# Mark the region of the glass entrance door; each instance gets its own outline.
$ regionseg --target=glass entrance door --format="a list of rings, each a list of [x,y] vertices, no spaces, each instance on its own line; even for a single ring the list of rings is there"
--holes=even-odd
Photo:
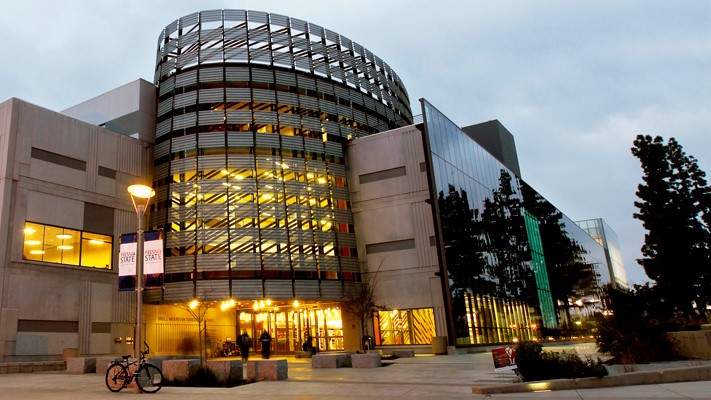
[[[338,350],[343,350],[343,333],[341,316],[339,308],[329,308],[325,309],[317,308],[300,308],[295,310],[283,311],[274,310],[261,312],[255,311],[239,311],[239,320],[238,332],[247,331],[254,343],[253,351],[260,351],[261,345],[258,340],[263,331],[268,331],[272,338],[272,354],[292,354],[296,351],[300,351],[302,345],[308,336],[313,337],[313,344],[318,346],[321,351]]]

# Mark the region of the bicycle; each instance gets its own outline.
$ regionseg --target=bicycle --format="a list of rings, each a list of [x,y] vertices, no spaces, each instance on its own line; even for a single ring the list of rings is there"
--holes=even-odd
[[[145,355],[149,354],[150,348],[144,341],[146,352],[140,352],[140,359],[129,363],[130,355],[122,356],[122,360],[113,361],[107,369],[105,381],[108,389],[112,392],[118,392],[130,384],[135,379],[137,386],[142,392],[149,393],[154,393],[160,390],[162,386],[164,377],[160,368],[146,361]],[[131,367],[137,365],[135,371],[131,373]]]

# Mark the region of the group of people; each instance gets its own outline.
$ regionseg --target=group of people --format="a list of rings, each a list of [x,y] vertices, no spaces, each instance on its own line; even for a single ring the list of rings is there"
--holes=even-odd
[[[245,330],[238,340],[238,344],[243,362],[248,361],[249,354],[249,350],[252,345],[251,339]],[[262,359],[268,359],[270,355],[271,345],[271,336],[268,331],[264,330],[259,339],[261,345]]]
[[[243,331],[242,335],[238,339],[237,344],[240,349],[240,352],[243,362],[247,362],[249,357],[249,351],[252,346],[252,340],[246,331]],[[262,359],[269,359],[271,347],[271,336],[268,331],[264,330],[259,339],[261,345]],[[312,337],[308,335],[302,346],[302,351],[308,351],[314,354],[318,352],[318,347],[314,346]]]

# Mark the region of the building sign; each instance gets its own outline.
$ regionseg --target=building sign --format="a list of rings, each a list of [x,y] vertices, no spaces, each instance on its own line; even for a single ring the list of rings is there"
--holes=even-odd
[[[164,276],[163,239],[163,230],[144,231],[143,267],[144,279],[143,287],[147,289],[159,288],[163,288]],[[130,291],[135,290],[136,284],[136,271],[137,233],[122,234],[120,239],[119,262],[119,291]]]
[[[516,369],[517,367],[515,357],[515,349],[511,346],[505,347],[492,349],[492,355],[496,372]]]

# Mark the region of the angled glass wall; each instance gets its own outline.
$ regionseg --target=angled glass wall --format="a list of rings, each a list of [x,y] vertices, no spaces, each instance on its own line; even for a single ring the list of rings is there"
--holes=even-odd
[[[594,315],[603,311],[602,296],[602,286],[611,280],[606,265],[604,248],[582,229],[524,181],[520,180],[522,191],[524,195],[524,208],[538,219],[543,251],[545,255],[551,290],[556,309],[559,328],[568,332],[572,335],[594,328]]]
[[[423,98],[422,105],[425,128],[425,140],[430,152],[432,189],[436,194],[436,221],[443,245],[439,255],[445,267],[451,303],[450,324],[458,345],[504,342],[540,338],[560,328],[577,328],[573,321],[579,321],[579,315],[570,310],[569,303],[579,301],[587,307],[599,306],[599,287],[608,277],[599,267],[602,248],[566,217],[464,133],[456,125]],[[558,279],[561,269],[565,271],[566,280]]]
[[[314,24],[284,16],[244,10],[212,10],[189,15],[170,23],[159,37],[155,79],[159,93],[153,184],[157,193],[149,225],[166,229],[165,291],[151,294],[153,301],[179,301],[206,294],[208,298],[342,300],[344,288],[360,279],[342,145],[347,140],[412,123],[407,94],[397,74],[377,56],[349,39]]]
[[[609,271],[612,277],[611,281],[614,286],[618,288],[629,288],[625,268],[620,249],[618,236],[603,219],[599,218],[575,222],[580,227],[601,245],[604,249]]]

